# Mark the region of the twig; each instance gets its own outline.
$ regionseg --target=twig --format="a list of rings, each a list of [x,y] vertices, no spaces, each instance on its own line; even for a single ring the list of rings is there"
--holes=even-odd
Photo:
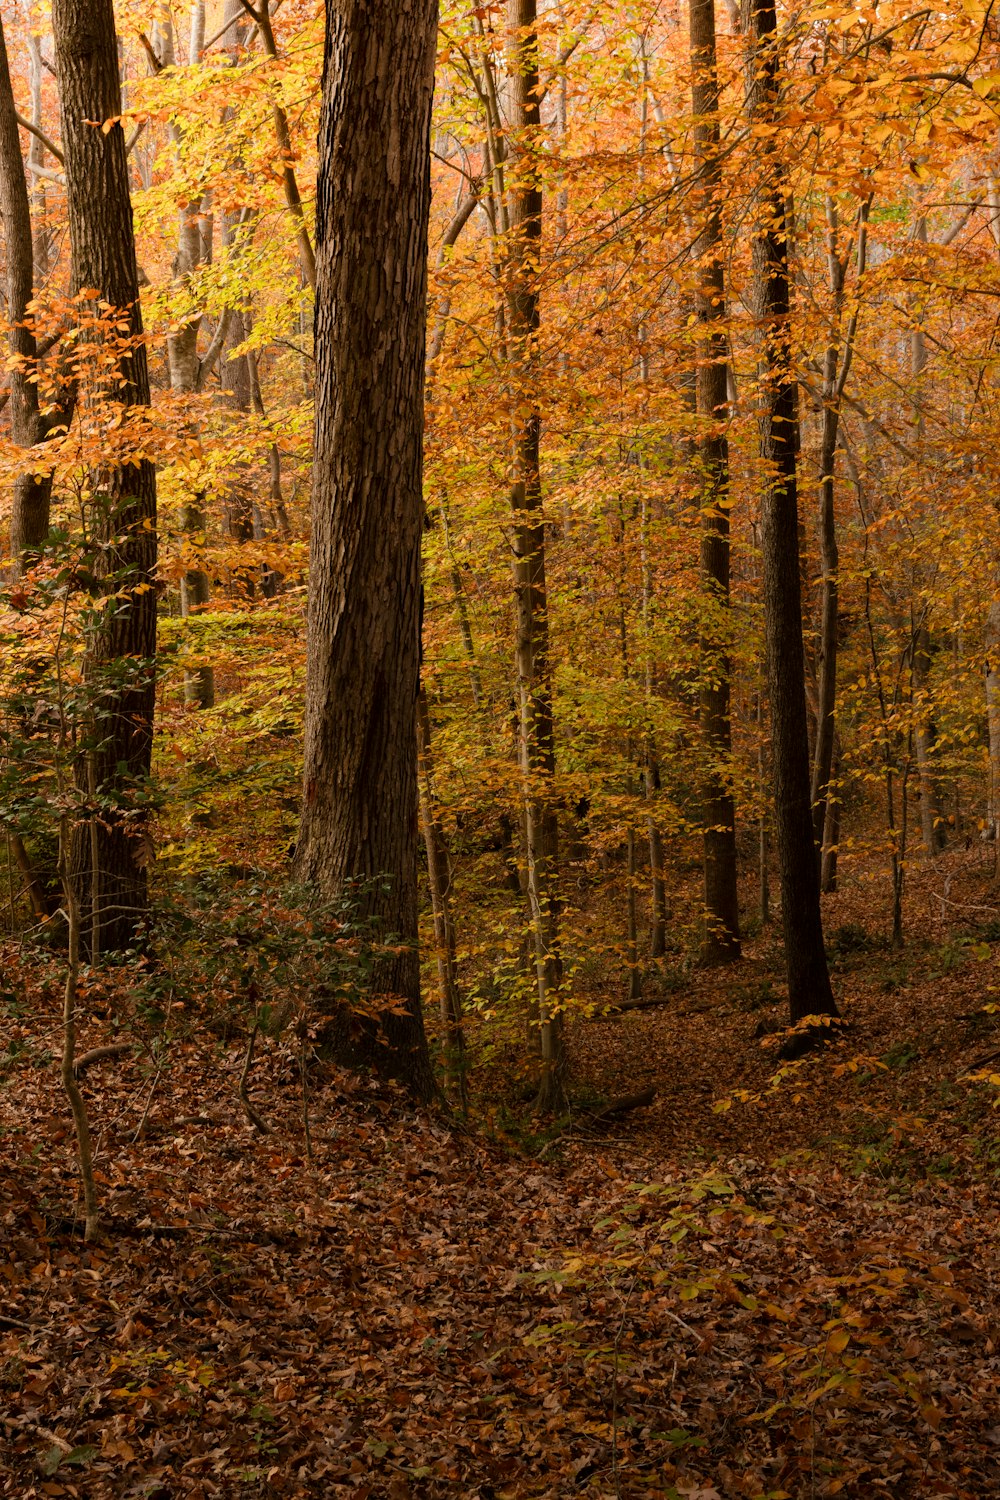
[[[45,1332],[50,1333],[54,1331],[49,1325],[37,1324],[8,1315],[0,1314],[0,1326],[21,1329],[32,1332]]]
[[[255,1042],[259,1027],[255,1023],[251,1031],[238,1087],[239,1097],[245,1113],[251,1124],[262,1134],[272,1134],[271,1128],[256,1109],[250,1100],[247,1087],[247,1081],[252,1061]]]
[[[301,1041],[299,1058],[301,1081],[302,1107],[304,1137],[307,1161],[312,1165],[314,1158],[309,1111],[309,1100],[306,1059],[306,1039],[304,1035]]]

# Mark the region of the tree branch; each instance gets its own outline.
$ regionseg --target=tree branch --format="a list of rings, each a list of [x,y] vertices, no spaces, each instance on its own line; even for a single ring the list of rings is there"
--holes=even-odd
[[[37,126],[28,119],[19,113],[15,112],[18,124],[36,137],[56,160],[64,165],[64,155],[61,149]]]

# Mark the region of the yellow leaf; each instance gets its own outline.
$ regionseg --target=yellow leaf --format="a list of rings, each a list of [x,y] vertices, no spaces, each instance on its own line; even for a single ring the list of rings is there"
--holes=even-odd
[[[839,1354],[845,1349],[850,1341],[850,1331],[844,1326],[831,1331],[827,1341],[827,1352],[831,1354]]]

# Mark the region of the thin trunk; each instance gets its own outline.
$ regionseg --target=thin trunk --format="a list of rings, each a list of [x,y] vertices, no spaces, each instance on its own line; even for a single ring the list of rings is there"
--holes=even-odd
[[[430,1098],[435,1089],[421,1011],[416,881],[418,826],[416,714],[420,661],[423,408],[431,113],[437,20],[437,0],[328,0],[317,198],[316,433],[302,818],[297,853],[298,877],[334,897],[353,890],[361,916],[374,925],[381,943],[369,980],[378,1023],[349,1017],[331,1039],[343,1058],[401,1079],[418,1098]]]
[[[204,610],[211,603],[210,581],[200,559],[206,545],[207,522],[204,493],[192,492],[186,496],[180,508],[180,524],[187,548],[195,556],[180,581],[181,613],[185,619]],[[167,337],[168,372],[172,391],[183,396],[195,392],[200,386],[198,343],[203,316],[199,313],[183,323]],[[173,264],[173,279],[181,286],[191,281],[207,258],[201,218],[203,201],[199,198],[182,206],[179,217],[177,246]],[[214,668],[208,663],[184,669],[184,700],[191,708],[201,709],[212,707],[215,701]],[[188,64],[192,67],[199,63],[204,41],[204,0],[195,0],[191,7]],[[174,124],[171,133],[175,149],[181,145],[181,127]]]
[[[772,722],[774,800],[790,1015],[793,1024],[812,1014],[837,1015],[823,941],[818,868],[814,850],[803,652],[797,483],[798,406],[790,332],[790,282],[785,194],[773,134],[777,119],[779,88],[775,0],[750,0],[747,108],[752,125],[764,125],[757,151],[758,181],[752,257],[753,302],[760,330],[760,449],[765,477],[761,506],[761,546],[769,696]]]
[[[825,820],[822,841],[821,890],[824,894],[833,894],[837,889],[837,872],[841,819],[841,797],[839,785],[840,761],[839,739],[835,739],[833,761],[826,804]]]
[[[295,224],[301,271],[313,292],[317,291],[317,264],[294,168],[295,152],[292,144],[287,112],[281,104],[276,102],[273,107],[273,120],[281,161],[282,182],[286,204]],[[277,60],[278,52],[270,16],[270,0],[258,0],[255,8],[246,0],[238,0],[256,23],[265,54],[273,60]]]
[[[0,17],[0,216],[3,222],[5,246],[8,338],[12,362],[9,368],[11,435],[14,444],[27,450],[44,441],[51,424],[41,415],[35,373],[38,348],[27,310],[34,294],[34,258],[31,215],[3,27]],[[48,535],[52,474],[35,474],[45,466],[40,460],[20,474],[14,482],[10,553],[15,575],[21,571],[25,555],[42,547]]]
[[[703,223],[696,245],[697,279],[694,302],[699,331],[697,354],[697,407],[703,433],[699,445],[700,470],[703,476],[701,570],[711,602],[725,616],[730,605],[729,462],[727,435],[727,354],[725,290],[722,254],[720,136],[714,0],[690,0],[690,24],[696,196],[695,214]],[[710,766],[703,790],[705,931],[702,946],[703,960],[715,964],[740,958],[734,799],[731,788],[730,659],[710,643],[703,651],[703,685],[700,692],[700,719]]]
[[[535,952],[542,1073],[538,1098],[539,1109],[559,1109],[565,1096],[565,1050],[560,992],[562,977],[559,928],[558,871],[558,823],[552,787],[555,759],[540,459],[541,418],[538,408],[539,261],[542,229],[542,197],[532,158],[540,133],[537,19],[535,0],[507,0],[508,142],[506,269],[507,296],[506,309],[510,351],[512,470],[511,501],[516,630],[516,666],[519,688],[521,774],[524,790],[528,883]]]
[[[985,650],[986,654],[985,687],[988,727],[989,759],[989,778],[987,808],[987,822],[992,838],[1000,838],[1000,599],[992,601],[988,614],[985,631]]]
[[[640,528],[641,603],[644,693],[647,720],[643,750],[643,789],[647,810],[646,824],[650,871],[649,947],[651,960],[658,961],[666,954],[667,906],[663,841],[656,815],[656,801],[661,785],[659,758],[653,725],[654,667],[651,635],[653,618],[653,581],[650,534],[652,521],[650,497],[645,480],[646,455],[640,446],[637,459],[641,477]],[[645,154],[649,104],[649,56],[644,35],[639,46],[643,84],[640,121],[640,180],[644,180],[643,159]],[[640,322],[637,330],[639,349],[639,376],[644,392],[649,386],[649,362],[645,322]]]
[[[756,694],[756,710],[755,714],[758,736],[757,759],[758,784],[760,800],[760,810],[758,826],[758,887],[759,891],[758,908],[760,922],[762,930],[770,924],[770,905],[769,836],[766,789],[766,761],[764,701],[763,691]]]
[[[420,815],[425,848],[435,936],[435,953],[438,976],[440,1012],[444,1050],[444,1073],[450,1087],[457,1092],[463,1112],[467,1109],[468,1101],[461,1001],[457,978],[455,934],[450,905],[451,871],[447,842],[437,814],[433,770],[430,717],[425,689],[421,685],[417,705],[417,742]]]
[[[858,311],[856,306],[842,335],[841,328],[844,308],[847,255],[841,256],[838,245],[838,216],[834,199],[828,196],[826,203],[827,231],[827,260],[834,333],[824,355],[819,480],[820,513],[819,522],[821,594],[815,743],[814,747],[811,791],[817,860],[822,863],[828,800],[836,734],[836,695],[839,640],[839,555],[836,532],[835,473],[842,396],[853,360]],[[856,276],[859,283],[867,264],[867,228],[870,200],[864,201],[859,209],[856,233]]]
[[[105,611],[89,642],[84,667],[86,680],[99,695],[100,730],[92,754],[101,808],[97,839],[102,908],[98,915],[102,953],[130,945],[147,909],[148,838],[144,814],[134,806],[135,794],[149,779],[153,727],[156,635],[156,489],[153,463],[145,457],[96,474],[94,489],[101,498],[93,507],[91,536],[96,552],[95,567],[105,590],[116,598],[115,608]],[[113,396],[127,409],[149,405],[149,382],[141,319],[118,60],[112,0],[53,0],[52,21],[58,74],[72,264],[71,290],[93,289],[127,327],[128,345],[118,357]],[[89,828],[81,822],[74,831],[71,864],[83,911],[83,931],[92,929],[88,904],[92,878]],[[86,766],[80,764],[81,791],[87,793]]]
[[[934,754],[936,742],[936,731],[932,712],[929,707],[928,683],[931,663],[930,634],[925,623],[914,625],[910,649],[911,695],[915,707],[914,724],[914,745],[918,776],[921,830],[925,851],[932,856],[942,851],[946,842],[944,822],[940,809],[940,801],[934,775]]]
[[[637,881],[636,832],[630,822],[627,832],[626,851],[626,880],[627,942],[628,998],[633,1001],[642,998],[642,974],[639,961],[638,940]]]

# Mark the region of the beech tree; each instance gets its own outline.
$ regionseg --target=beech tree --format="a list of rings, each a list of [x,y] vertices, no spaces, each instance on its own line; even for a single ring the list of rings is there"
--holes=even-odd
[[[778,32],[774,0],[752,0],[748,45],[748,113],[752,122],[762,126],[752,259],[752,294],[760,331],[761,359],[759,413],[762,482],[761,541],[768,680],[772,722],[774,814],[777,838],[790,1017],[794,1023],[811,1014],[837,1016],[825,952],[820,905],[820,871],[814,848],[802,630],[797,469],[799,438],[798,396],[789,338],[790,280],[788,252],[789,210],[772,142],[778,97]]]
[[[727,374],[726,305],[722,252],[719,100],[714,0],[691,0],[689,15],[697,189],[693,212],[703,229],[695,246],[697,283],[694,301],[698,327],[697,408],[705,428],[698,450],[703,473],[701,567],[711,597],[722,611],[730,609],[729,460],[726,432]],[[740,957],[734,798],[728,781],[732,741],[730,718],[730,660],[710,649],[701,696],[701,721],[711,761],[703,795],[705,827],[703,848],[706,924],[702,955],[710,962],[726,962]]]
[[[421,1009],[417,929],[417,848],[418,834],[416,711],[420,667],[423,408],[429,194],[429,145],[437,18],[436,0],[330,0],[327,11],[317,212],[316,409],[303,803],[297,859],[298,876],[332,895],[350,889],[386,947],[374,965],[374,999],[385,1003],[379,1024],[340,1039],[342,1053],[402,1079],[417,1096],[430,1097],[433,1083]]]
[[[156,647],[156,481],[152,460],[139,453],[91,473],[91,533],[96,579],[109,600],[91,639],[85,674],[101,696],[77,775],[91,815],[75,829],[71,861],[91,956],[127,945],[146,909],[148,848],[143,815],[130,804],[150,771],[154,703],[153,659]],[[52,10],[71,250],[71,292],[86,295],[93,314],[109,308],[116,325],[113,369],[103,378],[104,394],[121,408],[123,421],[134,408],[148,405],[150,392],[141,313],[120,85],[118,51],[112,0],[54,0]]]

